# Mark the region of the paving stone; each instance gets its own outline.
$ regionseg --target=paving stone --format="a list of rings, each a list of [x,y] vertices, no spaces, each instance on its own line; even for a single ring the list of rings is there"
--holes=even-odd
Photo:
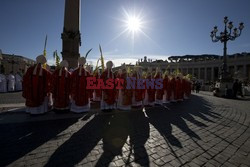
[[[176,159],[171,161],[170,160],[169,164],[174,167],[178,167],[182,165],[182,163]]]
[[[155,164],[159,166],[161,166],[165,164],[165,163],[162,159],[158,159],[154,161]]]
[[[124,165],[124,161],[121,159],[116,161],[115,160],[115,164],[118,166],[123,166]]]
[[[171,154],[168,155],[163,157],[160,159],[166,163],[171,161],[177,158]]]

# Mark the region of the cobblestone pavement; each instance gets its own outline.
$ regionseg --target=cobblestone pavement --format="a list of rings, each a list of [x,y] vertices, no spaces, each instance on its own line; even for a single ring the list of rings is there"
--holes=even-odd
[[[69,114],[64,116],[52,114],[32,117],[24,114],[26,117],[25,121],[1,122],[2,118],[7,114],[0,114],[0,166],[111,166],[220,166],[250,166],[250,130],[249,126],[250,122],[250,101],[224,99],[211,96],[207,94],[193,94],[191,99],[181,103],[169,104],[163,107],[146,108],[143,112],[138,110],[133,110],[130,112],[125,112],[115,111],[111,113],[102,113],[83,115]],[[50,115],[53,119],[47,119]]]
[[[22,92],[10,92],[6,93],[0,93],[0,104],[9,104],[20,103],[24,103],[25,101],[25,100],[22,96]]]

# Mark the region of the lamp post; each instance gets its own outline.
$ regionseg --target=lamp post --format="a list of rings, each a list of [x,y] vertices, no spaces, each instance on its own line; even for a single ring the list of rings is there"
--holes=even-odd
[[[228,81],[231,79],[229,73],[228,74],[227,61],[227,42],[229,41],[233,41],[238,37],[240,36],[242,31],[244,27],[244,23],[242,22],[240,23],[238,28],[233,28],[233,22],[229,22],[228,17],[224,17],[224,31],[220,32],[220,33],[219,37],[217,34],[218,30],[216,25],[213,30],[212,32],[211,30],[211,34],[210,36],[212,40],[212,42],[217,42],[219,41],[224,44],[223,55],[223,62],[221,74],[221,78],[220,76],[221,81]],[[232,28],[233,30],[233,32],[232,33]]]

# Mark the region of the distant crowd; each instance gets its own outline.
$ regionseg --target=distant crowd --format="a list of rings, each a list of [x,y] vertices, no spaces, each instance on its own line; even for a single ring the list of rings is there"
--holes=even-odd
[[[22,77],[20,73],[13,74],[15,73],[11,72],[10,73],[9,75],[0,74],[0,93],[11,92],[18,91],[22,91]]]

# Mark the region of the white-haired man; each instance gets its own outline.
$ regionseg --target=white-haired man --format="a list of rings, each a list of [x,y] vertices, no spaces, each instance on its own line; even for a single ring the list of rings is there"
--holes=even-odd
[[[71,79],[71,95],[72,99],[71,110],[72,112],[79,113],[88,112],[90,109],[90,101],[89,99],[91,91],[86,88],[87,86],[87,77],[90,77],[90,73],[84,68],[86,61],[85,57],[80,57],[78,63],[79,61],[79,67],[73,71]]]
[[[101,110],[105,111],[109,111],[116,108],[116,92],[115,88],[111,89],[103,89],[102,92],[101,106]],[[102,74],[100,78],[104,80],[103,81],[105,84],[108,79],[112,79],[115,80],[115,76],[113,72],[112,71],[113,63],[112,61],[108,61],[106,64],[106,68]]]
[[[37,56],[35,65],[30,67],[25,74],[23,78],[23,96],[26,100],[26,112],[32,114],[42,114],[48,111],[48,107],[49,95],[51,91],[51,73],[41,66],[47,62],[46,58],[43,55]]]
[[[53,75],[52,90],[54,109],[55,112],[57,113],[69,111],[70,103],[70,98],[69,100],[70,93],[70,89],[71,75],[68,70],[68,62],[65,60],[64,60],[60,63],[60,67],[54,71]]]

